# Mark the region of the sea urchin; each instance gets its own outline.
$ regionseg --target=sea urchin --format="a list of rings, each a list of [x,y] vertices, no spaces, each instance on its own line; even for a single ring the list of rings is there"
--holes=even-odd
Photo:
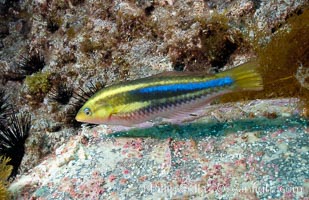
[[[8,97],[5,93],[5,90],[1,88],[0,89],[0,130],[3,130],[6,125],[8,116],[13,113],[10,105],[8,102]]]
[[[13,167],[12,173],[11,173],[10,177],[13,178],[16,176],[23,157],[25,152],[25,145],[24,147],[25,142],[29,135],[29,133],[31,126],[31,117],[29,113],[22,113],[18,114],[13,114],[9,117],[8,118],[8,127],[2,130],[0,130],[0,155],[3,156],[8,157],[11,159],[8,163],[8,165],[12,165]]]

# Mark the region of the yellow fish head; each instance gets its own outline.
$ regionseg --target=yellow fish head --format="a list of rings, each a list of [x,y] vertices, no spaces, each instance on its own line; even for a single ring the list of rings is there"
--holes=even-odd
[[[80,109],[77,114],[75,118],[77,121],[82,122],[90,123],[95,124],[102,124],[108,121],[112,113],[112,108],[110,105],[106,104],[104,105],[96,106],[90,102],[86,102]]]

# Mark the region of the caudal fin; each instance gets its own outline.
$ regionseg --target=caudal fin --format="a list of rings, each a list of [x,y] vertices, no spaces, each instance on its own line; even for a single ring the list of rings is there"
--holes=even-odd
[[[240,90],[244,91],[249,90],[254,90],[258,91],[263,89],[263,85],[262,78],[261,74],[257,71],[258,62],[254,60],[255,61],[250,61],[239,66],[223,72],[217,74],[216,76],[221,77],[225,77],[227,76],[232,78],[235,82],[236,90]]]

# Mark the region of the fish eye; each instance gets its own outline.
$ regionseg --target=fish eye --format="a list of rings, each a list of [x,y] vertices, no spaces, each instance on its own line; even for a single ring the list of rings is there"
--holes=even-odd
[[[89,108],[85,108],[84,111],[85,114],[89,116],[92,114],[91,110]]]

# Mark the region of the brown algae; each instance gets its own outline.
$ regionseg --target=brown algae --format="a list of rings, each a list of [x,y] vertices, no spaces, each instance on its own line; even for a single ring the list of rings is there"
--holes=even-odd
[[[225,96],[220,99],[224,102],[250,99],[292,97],[298,97],[300,98],[305,109],[303,110],[308,110],[309,104],[309,90],[308,86],[309,78],[308,80],[309,66],[309,26],[308,28],[309,20],[309,9],[303,11],[303,13],[299,15],[294,15],[288,19],[286,25],[279,29],[273,36],[268,44],[264,45],[259,45],[253,46],[258,56],[257,60],[252,61],[247,64],[252,65],[260,65],[259,69],[263,77],[264,85],[264,90],[259,92],[248,92],[236,93],[232,95]],[[309,114],[303,113],[305,115]]]

